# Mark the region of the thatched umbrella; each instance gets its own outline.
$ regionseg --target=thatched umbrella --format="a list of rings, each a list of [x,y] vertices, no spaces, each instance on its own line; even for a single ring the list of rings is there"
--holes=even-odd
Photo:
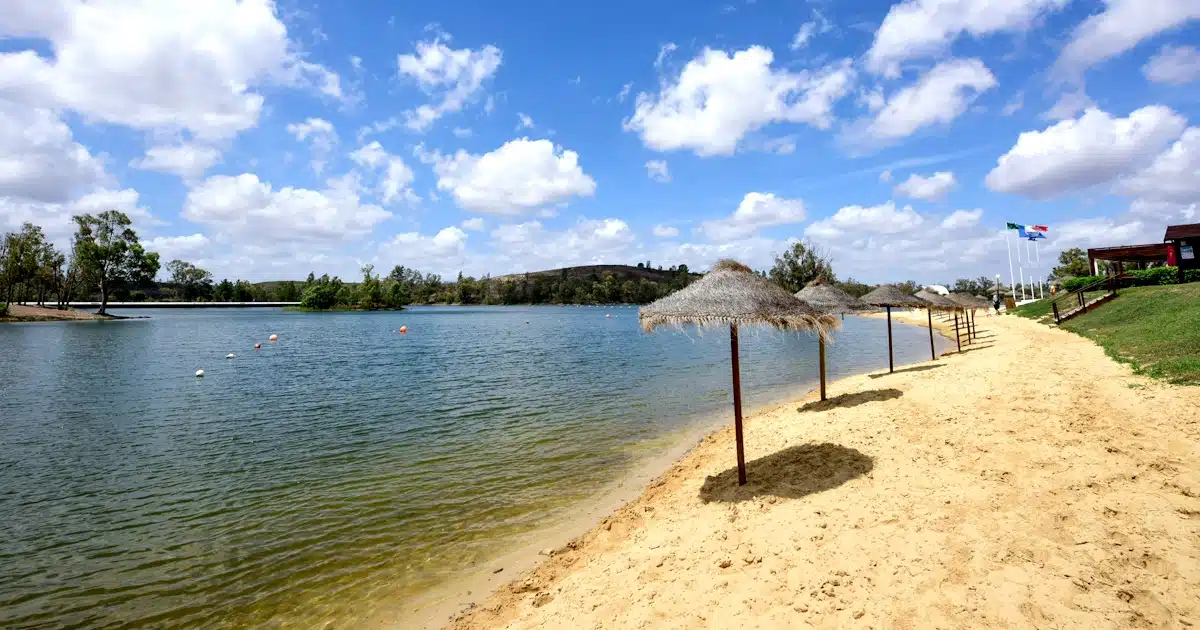
[[[820,311],[835,315],[841,315],[861,312],[871,309],[870,305],[834,286],[825,283],[824,278],[817,278],[806,285],[801,291],[797,292],[795,296]],[[820,397],[822,401],[826,400],[826,380],[825,341],[824,336],[819,336],[819,353]]]
[[[932,317],[933,309],[945,312],[957,311],[961,308],[954,302],[945,296],[927,289],[924,289],[915,295],[927,302],[926,308],[929,324],[929,328],[931,352],[936,360],[933,338]],[[956,343],[958,340],[958,330],[956,325]],[[958,349],[961,350],[961,344]]]
[[[730,325],[732,375],[739,486],[746,483],[742,423],[738,330],[739,326],[768,325],[782,330],[815,331],[819,336],[840,325],[836,317],[818,310],[797,298],[778,285],[755,274],[747,267],[733,260],[721,260],[706,275],[685,288],[639,309],[639,322],[647,332],[664,325],[682,326],[688,324],[700,326]]]
[[[974,335],[968,313],[979,307],[978,304],[972,297],[965,294],[957,293],[950,293],[947,297],[962,308],[964,324],[968,334],[968,338],[969,342],[973,341]],[[956,327],[957,325],[957,316],[956,318]]]
[[[935,310],[954,313],[954,343],[958,344],[961,353],[962,347],[962,341],[959,337],[959,312],[963,309],[958,303],[944,295],[926,290],[920,290],[917,294],[918,298],[928,301],[930,305],[929,311],[931,312]],[[929,322],[930,330],[934,327],[934,317],[931,313]]]
[[[909,308],[919,308],[925,306],[925,301],[912,295],[905,294],[893,285],[882,285],[861,298],[862,301],[873,306],[886,308],[887,315],[889,361],[889,372],[894,371],[892,332],[890,312],[892,307]]]

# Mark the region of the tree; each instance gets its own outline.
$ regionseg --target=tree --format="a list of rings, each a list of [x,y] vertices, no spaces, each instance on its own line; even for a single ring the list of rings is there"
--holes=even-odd
[[[769,278],[792,293],[797,292],[813,280],[820,277],[831,283],[836,281],[830,258],[818,250],[816,246],[806,241],[799,241],[781,255],[776,256],[774,264],[769,273]]]
[[[39,266],[39,257],[46,244],[43,232],[40,227],[26,222],[19,233],[10,233],[5,235],[5,257],[4,266],[6,290],[6,302],[13,302],[15,289],[20,285],[21,291],[18,301],[23,302],[27,300],[30,286],[37,277]]]
[[[840,288],[847,293],[855,297],[861,297],[871,291],[875,287],[856,281],[853,277],[843,282],[834,283]]]
[[[253,285],[247,281],[238,279],[234,284],[232,291],[232,300],[236,302],[251,302],[255,301],[255,293]]]
[[[374,273],[374,265],[368,264],[362,266],[361,270],[363,274],[363,281],[359,289],[359,295],[358,302],[359,306],[365,309],[375,309],[383,306],[384,298],[383,288],[378,275]]]
[[[280,284],[277,293],[278,301],[287,302],[295,302],[299,301],[300,293],[299,289],[294,281],[285,281]]]
[[[98,288],[101,296],[101,305],[97,314],[105,314],[108,298],[112,291],[122,286],[135,284],[154,278],[160,267],[158,253],[144,251],[128,217],[119,211],[109,210],[96,215],[86,214],[73,217],[78,227],[75,237],[75,250],[76,260],[87,283]]]
[[[915,282],[910,280],[895,284],[895,286],[902,292],[907,295],[915,295],[922,287]]]
[[[978,290],[981,295],[992,294],[996,282],[987,276],[981,276],[975,279]]]
[[[201,296],[207,295],[211,292],[213,281],[212,274],[187,262],[176,259],[167,263],[166,267],[172,278],[177,294],[181,301],[189,301]]]
[[[332,308],[338,304],[339,294],[344,288],[349,289],[343,286],[342,281],[336,277],[331,280],[327,274],[306,283],[307,287],[301,297],[301,305],[305,308],[317,310],[326,310]]]
[[[1059,265],[1053,268],[1052,272],[1052,276],[1057,279],[1073,277],[1082,277],[1091,275],[1091,271],[1085,251],[1080,248],[1070,248],[1060,253],[1058,259]]]
[[[214,289],[213,297],[215,302],[228,302],[233,301],[233,284],[227,279],[223,279]]]

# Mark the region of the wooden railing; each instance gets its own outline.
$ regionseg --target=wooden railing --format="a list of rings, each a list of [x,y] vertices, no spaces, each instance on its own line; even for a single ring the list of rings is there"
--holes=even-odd
[[[1077,315],[1086,312],[1091,307],[1104,300],[1110,299],[1116,296],[1119,283],[1118,277],[1107,277],[1070,292],[1054,298],[1051,304],[1056,323],[1060,323]]]

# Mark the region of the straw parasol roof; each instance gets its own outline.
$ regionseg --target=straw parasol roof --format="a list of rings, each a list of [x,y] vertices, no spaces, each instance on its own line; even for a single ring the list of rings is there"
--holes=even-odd
[[[951,310],[957,310],[961,308],[959,304],[945,296],[926,290],[922,290],[915,295],[929,303],[925,306],[938,310],[946,311]]]
[[[861,298],[862,301],[873,306],[882,307],[921,308],[926,306],[925,300],[904,293],[893,285],[882,285]]]
[[[973,309],[981,307],[980,303],[976,301],[974,297],[960,293],[950,293],[947,298],[960,307]]]
[[[715,264],[710,272],[689,286],[640,309],[639,320],[644,330],[650,331],[660,326],[695,324],[699,326],[726,324],[741,326],[763,324],[786,330],[812,330],[822,333],[840,325],[838,319],[831,314],[822,312],[800,300],[778,285],[753,273],[750,268],[731,260],[723,260]]]
[[[872,309],[872,306],[865,303],[835,286],[827,284],[823,278],[817,278],[809,283],[794,296],[823,312],[837,314],[855,313]]]

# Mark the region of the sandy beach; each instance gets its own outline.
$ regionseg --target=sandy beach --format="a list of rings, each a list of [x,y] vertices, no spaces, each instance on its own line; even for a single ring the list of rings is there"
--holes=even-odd
[[[749,485],[737,487],[732,428],[712,433],[635,498],[543,561],[450,622],[451,628],[574,628],[1007,627],[1195,627],[1200,619],[1200,389],[1170,386],[1135,375],[1084,338],[1016,317],[986,317],[980,312],[978,342],[939,359],[830,383],[828,402],[813,397],[759,413],[745,422]],[[892,315],[924,325],[924,312]]]
[[[10,304],[8,308],[8,318],[0,318],[0,322],[6,321],[21,322],[56,321],[94,321],[112,319],[112,317],[100,316],[93,313],[71,310],[61,310],[54,308],[14,304]]]

